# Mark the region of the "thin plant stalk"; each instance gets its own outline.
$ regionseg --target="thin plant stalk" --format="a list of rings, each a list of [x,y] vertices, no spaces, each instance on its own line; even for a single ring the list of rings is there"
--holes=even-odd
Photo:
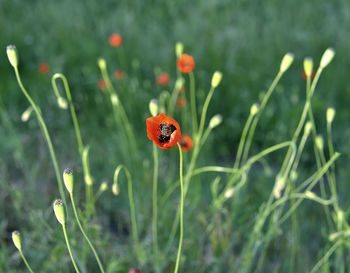
[[[113,181],[114,179],[114,188],[119,188],[118,183],[119,174],[121,170],[124,170],[125,175],[127,180],[128,194],[129,203],[130,211],[130,217],[132,236],[135,252],[138,257],[139,261],[140,260],[142,259],[140,251],[141,251],[138,234],[138,229],[136,216],[135,201],[134,202],[133,185],[131,175],[128,169],[123,165],[119,165],[116,169],[115,171]]]
[[[195,82],[195,78],[193,73],[192,71],[189,75],[190,87],[190,102],[191,108],[192,126],[192,133],[193,137],[197,132],[198,126],[197,114],[196,97]]]
[[[157,270],[159,270],[158,255],[158,232],[157,233],[158,225],[158,173],[159,169],[158,162],[158,152],[157,148],[155,144],[153,144],[153,157],[154,163],[153,178],[152,199],[152,226],[153,248],[153,252],[156,269]]]
[[[24,255],[22,250],[19,250],[20,255],[22,259],[28,270],[32,273],[34,273],[34,272],[30,266],[25,256]]]
[[[21,90],[29,102],[33,109],[37,117],[40,126],[42,130],[43,134],[48,146],[49,151],[54,168],[55,173],[61,198],[63,199],[65,204],[66,202],[64,191],[63,188],[63,182],[60,175],[60,168],[57,160],[55,151],[53,146],[52,141],[45,122],[41,113],[41,111],[37,105],[27,91],[23,84],[20,76],[19,71],[17,66],[15,66],[14,69],[17,81],[19,85]]]
[[[90,248],[94,255],[99,267],[101,272],[104,273],[105,273],[103,266],[99,257],[96,250],[95,249],[89,238],[86,233],[80,221],[77,211],[74,199],[73,193],[74,192],[70,193],[70,197],[74,214],[80,230],[81,230],[82,233]]]
[[[76,263],[73,255],[72,252],[68,236],[65,224],[62,224],[62,228],[64,235],[67,248],[72,262],[75,269],[76,273],[80,273],[79,269]]]
[[[84,150],[84,146],[81,134],[81,132],[78,120],[74,106],[70,89],[67,78],[61,73],[57,73],[52,77],[51,81],[55,95],[56,95],[57,99],[61,98],[61,97],[57,83],[57,80],[61,80],[63,84],[64,89],[67,99],[71,116],[73,122],[73,126],[75,131],[76,139],[78,145],[78,149],[81,159],[84,173],[84,177],[91,180],[91,176],[90,172],[88,154],[88,148]],[[90,183],[86,183],[86,195],[87,207],[90,211],[94,211],[94,205],[93,199],[94,201],[92,186]]]
[[[263,98],[260,104],[258,113],[257,113],[255,118],[250,128],[247,139],[245,148],[243,153],[242,162],[243,163],[247,160],[249,152],[257,125],[262,113],[266,106],[271,96],[277,85],[283,74],[280,70],[278,73],[271,84]]]
[[[184,202],[185,194],[184,190],[183,171],[183,156],[181,147],[179,143],[178,142],[178,147],[180,159],[180,163],[179,170],[181,194],[180,203],[180,235],[178,247],[177,256],[175,266],[174,273],[177,273],[179,269],[180,260],[181,256],[183,239],[184,229]]]

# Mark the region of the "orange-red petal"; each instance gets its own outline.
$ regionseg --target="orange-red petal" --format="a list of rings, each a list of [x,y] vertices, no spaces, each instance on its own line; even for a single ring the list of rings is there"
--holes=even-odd
[[[163,149],[168,149],[176,145],[181,136],[181,129],[177,121],[161,112],[158,116],[152,117],[146,119],[147,135],[150,140],[154,142],[157,146]],[[162,126],[166,126],[166,131],[170,134],[164,135],[161,130]],[[175,127],[175,129],[169,133],[170,127],[172,128]],[[163,139],[168,138],[170,139]]]

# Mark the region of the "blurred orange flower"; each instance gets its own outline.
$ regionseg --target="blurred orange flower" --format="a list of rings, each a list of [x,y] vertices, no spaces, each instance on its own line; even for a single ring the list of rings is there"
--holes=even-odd
[[[168,73],[164,72],[160,74],[159,74],[156,79],[157,84],[161,86],[165,86],[169,85],[170,81],[170,77]]]
[[[42,74],[47,74],[49,72],[50,68],[48,64],[46,63],[41,63],[40,65],[39,63],[38,72]]]
[[[177,67],[179,71],[185,74],[187,74],[191,73],[194,69],[195,67],[195,63],[194,59],[191,55],[187,54],[181,54],[178,59],[177,62]]]
[[[179,97],[176,102],[176,106],[179,108],[184,108],[186,105],[186,99],[183,97]]]
[[[129,270],[128,273],[141,273],[141,271],[140,270],[136,268],[133,268]]]
[[[114,74],[116,79],[118,80],[122,80],[123,79],[125,74],[123,70],[119,69],[117,69]]]
[[[117,33],[116,33],[109,35],[109,44],[113,47],[120,47],[123,41],[123,39],[121,35]]]
[[[154,142],[157,146],[163,149],[168,149],[176,145],[181,136],[181,130],[179,125],[177,121],[170,117],[162,113],[161,112],[158,116],[152,117],[146,119],[147,135],[150,140]]]
[[[106,82],[102,79],[98,81],[97,86],[101,91],[105,90],[107,87],[107,86]]]
[[[180,139],[179,138],[179,143],[181,147],[181,148],[183,151],[187,151],[191,150],[192,146],[193,146],[193,142],[190,136],[188,135],[182,135]]]

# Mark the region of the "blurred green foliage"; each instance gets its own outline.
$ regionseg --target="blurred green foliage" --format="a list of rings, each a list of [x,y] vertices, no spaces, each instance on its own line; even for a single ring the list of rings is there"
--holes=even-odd
[[[325,111],[328,106],[335,107],[337,112],[334,125],[335,148],[343,154],[338,169],[342,205],[350,205],[346,198],[350,192],[347,182],[350,173],[347,169],[350,131],[348,126],[350,95],[348,77],[350,64],[349,51],[350,2],[346,0],[325,1],[279,0],[253,1],[242,0],[162,1],[123,0],[119,1],[72,0],[46,1],[1,0],[0,5],[0,59],[0,190],[0,219],[1,242],[6,242],[12,229],[20,227],[28,233],[26,244],[36,249],[28,254],[34,265],[45,264],[44,272],[63,271],[68,260],[61,263],[62,268],[49,268],[53,264],[57,265],[56,257],[65,257],[65,246],[52,241],[62,235],[52,228],[51,209],[47,206],[57,195],[51,163],[37,123],[33,118],[27,124],[20,121],[21,114],[28,106],[18,87],[4,50],[8,44],[15,44],[19,50],[20,68],[24,82],[43,111],[63,166],[80,165],[69,115],[57,108],[49,77],[56,72],[64,72],[70,83],[84,139],[91,145],[91,164],[96,181],[111,180],[113,169],[119,163],[120,157],[117,153],[118,138],[111,120],[105,117],[109,110],[96,106],[106,104],[96,83],[101,79],[97,64],[98,57],[106,57],[111,75],[115,69],[123,69],[126,73],[125,87],[129,93],[121,95],[130,118],[147,145],[140,152],[144,157],[144,170],[151,165],[151,148],[145,135],[144,119],[148,114],[148,102],[163,90],[155,82],[155,71],[170,72],[173,84],[176,77],[174,46],[177,41],[183,42],[186,51],[195,57],[199,101],[203,102],[214,70],[221,70],[224,76],[222,84],[216,93],[209,110],[210,116],[218,112],[224,116],[224,123],[212,136],[201,160],[207,164],[222,162],[230,166],[233,161],[241,132],[250,107],[268,87],[278,69],[281,58],[288,51],[295,53],[296,61],[279,85],[259,126],[254,142],[253,151],[289,139],[294,131],[305,100],[305,82],[303,78],[302,63],[304,57],[313,56],[316,66],[323,51],[331,45],[336,51],[335,59],[322,76],[313,101],[315,116],[321,133],[325,133]],[[251,206],[238,214],[237,224],[243,222],[243,228],[236,233],[245,237],[244,228],[249,225],[248,216],[254,214],[272,186],[266,187],[268,179],[263,179],[266,183],[254,184],[249,195],[241,196]],[[99,212],[108,212],[108,218],[98,219],[111,228],[118,228],[118,234],[128,233],[125,215],[114,215],[117,206],[127,213],[127,196],[111,203],[104,201]],[[13,261],[18,259],[12,249],[1,243],[0,252],[0,271],[13,272]],[[96,233],[95,239],[100,242],[99,248],[111,249],[119,254],[126,250],[110,240],[108,234],[99,241],[100,227],[95,223],[89,230]],[[115,50],[108,43],[109,34],[118,32],[125,38],[122,48]],[[110,262],[110,273],[130,266],[130,260]],[[317,224],[305,223],[303,240],[309,240]],[[190,253],[187,262],[193,272],[200,262],[196,260],[198,253]],[[37,70],[40,63],[48,63],[51,67],[48,75],[39,74]],[[313,255],[323,239],[320,235],[310,247]],[[304,158],[306,170],[314,163],[312,156]],[[144,186],[138,197],[149,196],[151,190]],[[147,200],[142,200],[142,211],[148,211]],[[274,258],[265,272],[272,272],[275,262]],[[314,264],[306,253],[304,264]],[[188,234],[195,233],[197,224],[188,230]],[[150,178],[151,174],[144,173],[137,177]],[[283,259],[275,248],[274,253],[278,259]],[[141,223],[149,223],[141,214]],[[106,251],[106,260],[114,260]],[[161,185],[160,191],[166,191],[166,185]],[[309,217],[308,210],[301,217]],[[260,168],[255,175],[259,178]],[[44,252],[51,247],[51,253]]]

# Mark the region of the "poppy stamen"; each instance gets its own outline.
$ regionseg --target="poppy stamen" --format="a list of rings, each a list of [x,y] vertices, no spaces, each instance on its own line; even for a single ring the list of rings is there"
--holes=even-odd
[[[169,142],[170,139],[173,132],[176,131],[176,127],[172,124],[169,125],[165,124],[160,124],[160,134],[158,138],[158,139],[160,142],[161,143]]]

